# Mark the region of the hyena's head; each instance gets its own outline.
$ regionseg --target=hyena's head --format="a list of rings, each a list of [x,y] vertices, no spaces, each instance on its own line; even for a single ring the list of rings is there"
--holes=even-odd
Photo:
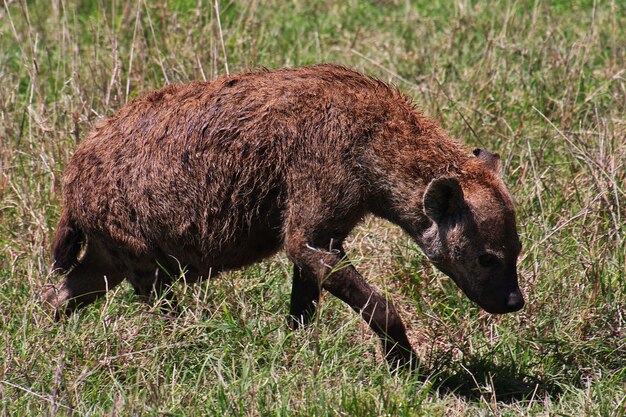
[[[489,313],[506,313],[520,310],[524,305],[524,300],[519,288],[516,264],[521,248],[516,226],[513,202],[501,179],[498,155],[476,149],[474,153],[476,157],[469,161],[460,177],[447,177],[435,179],[428,185],[423,197],[424,211],[433,223],[423,236],[425,253],[436,267],[452,278],[468,297]]]

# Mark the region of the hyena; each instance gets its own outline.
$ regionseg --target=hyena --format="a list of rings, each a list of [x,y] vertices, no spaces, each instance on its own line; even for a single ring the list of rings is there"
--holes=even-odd
[[[64,276],[61,285],[45,289],[43,298],[57,310],[57,317],[89,303],[127,278],[139,296],[150,300],[164,295],[175,303],[169,286],[182,265],[187,279],[194,281],[262,260],[284,249],[293,266],[290,320],[294,329],[311,321],[322,289],[332,293],[361,315],[381,339],[390,362],[405,365],[415,358],[403,322],[391,302],[365,281],[346,257],[343,242],[354,227],[369,213],[396,224],[409,234],[436,267],[450,277],[470,299],[490,313],[515,312],[524,306],[515,265],[521,248],[517,232],[513,201],[502,180],[498,155],[478,149],[471,152],[448,136],[437,123],[417,110],[411,99],[384,82],[336,65],[317,66],[244,73],[206,82],[167,86],[132,101],[102,122],[79,143],[64,175],[63,205],[53,244],[54,272]]]

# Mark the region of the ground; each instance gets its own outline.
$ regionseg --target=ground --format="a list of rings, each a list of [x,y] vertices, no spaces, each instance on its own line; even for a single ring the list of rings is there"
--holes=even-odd
[[[441,2],[425,1],[216,1],[114,2],[64,1],[5,2],[0,12],[0,402],[3,415],[425,415],[563,415],[626,416],[626,185],[626,10],[620,2],[590,1]],[[520,282],[529,303],[521,313],[491,317],[467,300],[447,277],[433,269],[406,235],[387,223],[369,217],[351,236],[350,255],[363,275],[397,302],[422,365],[419,373],[393,373],[382,359],[378,341],[352,310],[326,294],[316,321],[310,329],[291,333],[286,324],[291,268],[283,255],[202,285],[177,285],[184,309],[180,318],[171,318],[135,299],[129,286],[120,286],[102,300],[60,323],[54,323],[38,300],[42,286],[51,281],[49,242],[59,215],[62,171],[83,134],[134,96],[167,83],[204,79],[250,69],[312,64],[321,62],[342,64],[390,82],[414,98],[423,111],[437,118],[452,136],[472,147],[483,147],[502,154],[505,179],[516,199],[523,252],[520,262]]]

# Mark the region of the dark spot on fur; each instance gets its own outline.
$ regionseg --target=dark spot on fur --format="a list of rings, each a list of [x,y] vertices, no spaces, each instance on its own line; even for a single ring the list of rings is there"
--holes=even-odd
[[[229,87],[234,87],[238,82],[239,80],[235,78],[230,78],[232,79],[228,79],[224,84],[224,87],[231,88]]]

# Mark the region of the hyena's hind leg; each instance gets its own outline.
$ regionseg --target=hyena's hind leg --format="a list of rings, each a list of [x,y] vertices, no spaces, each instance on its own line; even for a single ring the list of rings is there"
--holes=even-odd
[[[172,287],[174,279],[177,275],[172,269],[160,262],[158,262],[153,259],[146,259],[141,261],[135,262],[127,278],[133,287],[137,296],[150,305],[161,300],[160,306],[163,313],[170,314],[179,314],[180,311],[177,299]]]
[[[75,310],[91,303],[98,297],[116,286],[124,279],[123,268],[114,258],[106,246],[96,239],[88,241],[84,255],[77,261],[76,265],[65,274],[63,280],[59,286],[50,286],[43,291],[42,299],[55,309],[55,318],[59,320],[63,312],[68,316]]]

